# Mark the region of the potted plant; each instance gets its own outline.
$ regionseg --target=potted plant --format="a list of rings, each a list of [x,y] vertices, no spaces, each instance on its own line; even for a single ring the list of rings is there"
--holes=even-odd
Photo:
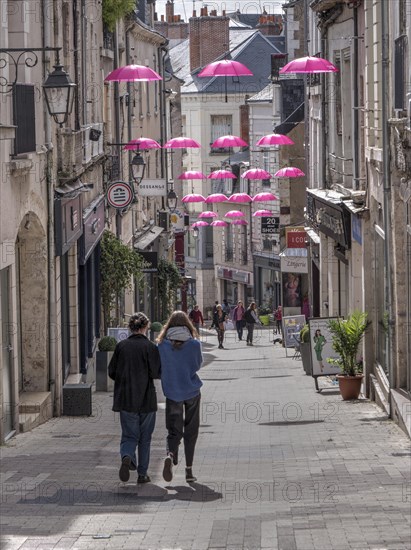
[[[309,325],[305,324],[300,332],[300,352],[304,370],[307,375],[312,375],[311,357],[310,340],[310,336]]]
[[[96,391],[113,391],[113,381],[108,376],[108,366],[117,343],[117,340],[111,336],[105,336],[98,342],[98,350],[96,353]]]
[[[259,318],[262,324],[262,325],[267,326],[269,325],[269,314],[271,313],[271,309],[267,306],[260,306],[258,309]]]
[[[162,329],[163,325],[161,322],[155,321],[151,323],[150,330],[150,338],[153,342],[155,340]]]
[[[347,319],[329,320],[329,327],[332,337],[332,346],[334,350],[339,355],[338,359],[329,359],[330,362],[339,366],[341,370],[341,374],[336,376],[339,382],[340,392],[344,400],[358,399],[360,393],[363,376],[363,365],[362,360],[358,357],[360,343],[369,323],[367,313],[358,311],[354,311]]]

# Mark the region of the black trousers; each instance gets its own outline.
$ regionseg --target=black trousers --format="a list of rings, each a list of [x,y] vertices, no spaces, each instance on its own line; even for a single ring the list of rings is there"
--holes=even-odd
[[[200,418],[200,406],[201,394],[189,400],[178,402],[166,398],[166,427],[168,431],[167,442],[167,452],[171,452],[176,459],[178,456],[178,450],[181,440],[184,439],[184,445],[186,466],[191,467],[193,462],[194,452],[199,430]]]
[[[246,341],[250,343],[254,342],[253,341],[253,336],[255,323],[246,323],[247,331]]]

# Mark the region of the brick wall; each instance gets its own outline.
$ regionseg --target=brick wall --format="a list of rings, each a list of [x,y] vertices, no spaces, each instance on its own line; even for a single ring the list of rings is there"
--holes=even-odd
[[[214,61],[220,56],[229,50],[229,19],[226,15],[220,16],[213,15],[207,16],[207,8],[202,8],[200,17],[192,17],[189,21],[190,49],[190,67],[191,71],[204,66]]]

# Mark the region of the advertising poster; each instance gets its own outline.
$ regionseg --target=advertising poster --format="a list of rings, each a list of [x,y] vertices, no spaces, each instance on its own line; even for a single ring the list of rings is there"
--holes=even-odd
[[[283,299],[283,308],[301,308],[302,304],[301,274],[289,272],[287,273],[282,272],[282,277]]]
[[[310,332],[312,363],[312,376],[331,375],[335,375],[340,373],[340,368],[336,365],[329,363],[329,358],[338,359],[339,355],[332,349],[332,336],[327,325],[331,319],[337,320],[337,318],[315,318],[308,320]]]
[[[285,348],[294,348],[299,341],[299,334],[305,323],[305,315],[297,315],[295,316],[289,316],[283,317],[283,326],[284,342]]]

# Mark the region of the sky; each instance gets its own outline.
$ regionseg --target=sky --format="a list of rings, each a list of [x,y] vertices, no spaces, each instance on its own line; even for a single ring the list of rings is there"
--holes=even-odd
[[[217,14],[221,15],[222,11],[231,12],[239,10],[243,13],[261,13],[265,10],[268,14],[281,13],[282,11],[281,7],[285,0],[253,0],[233,0],[217,1],[213,0],[205,2],[194,0],[174,0],[174,11],[175,15],[180,15],[186,22],[191,16],[194,8],[198,16],[202,7],[207,6],[209,12],[212,10],[217,10]],[[156,11],[159,17],[165,13],[165,5],[167,0],[156,0]]]

